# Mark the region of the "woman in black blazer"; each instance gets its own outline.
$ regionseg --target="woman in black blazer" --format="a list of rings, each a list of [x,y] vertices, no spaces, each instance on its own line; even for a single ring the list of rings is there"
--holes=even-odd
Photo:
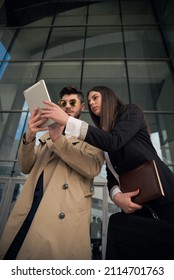
[[[88,93],[89,112],[96,126],[96,128],[82,121],[74,119],[68,116],[59,108],[54,103],[46,102],[50,109],[45,109],[43,116],[51,118],[62,125],[66,124],[66,129],[65,133],[72,134],[101,149],[106,152],[115,171],[119,175],[134,168],[148,160],[155,160],[164,190],[165,196],[148,202],[144,205],[139,205],[131,201],[131,198],[139,193],[138,188],[135,192],[122,193],[119,188],[119,182],[111,172],[107,165],[107,172],[108,188],[112,199],[117,206],[121,208],[121,212],[111,215],[109,222],[107,240],[106,259],[174,259],[174,175],[159,157],[151,141],[148,126],[145,120],[143,112],[137,105],[133,104],[124,105],[117,97],[111,89],[105,86],[98,86],[91,89]]]

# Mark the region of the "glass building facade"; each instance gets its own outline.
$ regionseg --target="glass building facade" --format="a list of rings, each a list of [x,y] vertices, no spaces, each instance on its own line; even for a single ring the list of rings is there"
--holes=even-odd
[[[18,163],[17,156],[19,144],[26,127],[29,114],[23,95],[24,90],[39,80],[44,79],[47,85],[52,101],[57,103],[59,91],[66,85],[73,84],[81,88],[85,95],[88,89],[95,85],[106,85],[112,88],[125,103],[135,103],[142,108],[150,127],[152,140],[159,155],[172,171],[174,171],[174,34],[174,0],[132,0],[84,1],[52,0],[46,1],[32,0],[0,1],[0,177],[6,179],[16,178],[22,176]],[[92,123],[87,109],[81,118]],[[0,201],[3,201],[3,183],[0,183]]]

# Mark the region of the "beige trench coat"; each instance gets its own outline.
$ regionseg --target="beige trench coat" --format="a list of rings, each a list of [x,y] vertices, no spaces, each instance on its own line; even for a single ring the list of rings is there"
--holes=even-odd
[[[33,199],[33,195],[38,178],[44,169],[44,194],[34,218],[26,237],[18,254],[17,259],[31,260],[38,259],[60,259],[64,260],[83,259],[91,259],[89,227],[90,229],[90,216],[93,178],[99,174],[104,161],[102,151],[74,137],[68,139],[62,135],[53,143],[50,139],[47,133],[40,138],[40,145],[36,147],[34,141],[26,146],[21,142],[19,153],[19,162],[22,172],[26,174],[30,173],[22,191],[11,213],[4,230],[0,243],[0,258],[2,259],[25,219],[30,209]]]

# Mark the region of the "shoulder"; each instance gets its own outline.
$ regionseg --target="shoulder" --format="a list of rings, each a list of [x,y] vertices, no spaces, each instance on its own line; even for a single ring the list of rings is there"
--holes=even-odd
[[[138,106],[135,104],[126,104],[119,110],[118,115],[119,116],[128,116],[133,114],[134,115],[142,115],[142,116],[144,115],[142,109]]]
[[[139,106],[135,104],[129,103],[130,104],[126,104],[121,108],[126,111],[131,111],[140,112],[141,111],[142,113],[142,110]]]

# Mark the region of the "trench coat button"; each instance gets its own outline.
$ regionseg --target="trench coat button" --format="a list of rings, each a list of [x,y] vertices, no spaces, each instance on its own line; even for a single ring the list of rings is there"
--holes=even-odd
[[[65,190],[68,189],[69,185],[65,183],[63,186],[64,191]]]
[[[64,219],[65,217],[65,215],[62,211],[59,215],[59,219]]]

